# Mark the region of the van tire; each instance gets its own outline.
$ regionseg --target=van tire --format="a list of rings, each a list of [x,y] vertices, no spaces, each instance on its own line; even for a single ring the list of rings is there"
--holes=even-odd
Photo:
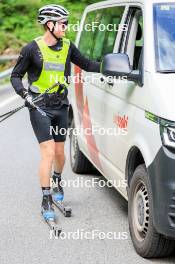
[[[163,236],[157,232],[153,225],[153,202],[151,186],[146,168],[144,164],[137,166],[135,171],[131,180],[130,185],[128,192],[128,211],[129,227],[132,241],[136,251],[139,255],[145,258],[152,258],[165,257],[169,256],[174,252],[175,248],[175,240],[168,239]],[[139,210],[138,207],[143,209]]]
[[[91,163],[81,151],[80,151],[78,143],[77,136],[73,134],[73,130],[75,127],[74,118],[71,123],[70,140],[70,159],[71,167],[74,173],[81,174],[87,173],[91,173],[94,172],[95,168],[94,167]]]

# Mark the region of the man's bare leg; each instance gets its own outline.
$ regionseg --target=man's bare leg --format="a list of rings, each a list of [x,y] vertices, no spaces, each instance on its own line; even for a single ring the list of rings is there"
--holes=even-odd
[[[54,171],[58,173],[60,173],[64,170],[63,169],[65,163],[65,159],[64,148],[65,142],[55,142],[55,152],[54,167]]]
[[[64,192],[62,187],[60,183],[61,181],[61,173],[62,173],[65,162],[64,145],[65,142],[56,142],[55,145],[55,152],[54,167],[54,171],[53,178],[54,186],[53,190],[55,194],[54,197],[54,199],[58,201],[62,201],[64,198]]]
[[[41,160],[40,163],[39,170],[40,182],[43,194],[42,205],[42,211],[41,209],[44,219],[47,221],[54,221],[55,219],[55,214],[53,204],[53,202],[50,189],[50,180],[53,162],[54,162],[55,152],[55,144],[54,140],[50,140],[40,143]]]
[[[39,170],[40,181],[41,187],[49,187],[50,185],[50,176],[51,178],[52,165],[54,161],[55,155],[55,144],[54,140],[50,140],[48,141],[47,141],[40,143],[40,146],[41,158]]]

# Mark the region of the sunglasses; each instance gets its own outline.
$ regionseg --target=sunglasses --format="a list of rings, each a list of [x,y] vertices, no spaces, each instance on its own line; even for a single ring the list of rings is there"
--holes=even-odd
[[[59,21],[58,23],[63,25],[66,26],[68,25],[68,20],[64,21]]]

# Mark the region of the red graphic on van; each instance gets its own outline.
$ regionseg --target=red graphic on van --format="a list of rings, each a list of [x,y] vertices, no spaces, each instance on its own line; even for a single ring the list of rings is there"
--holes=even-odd
[[[89,128],[90,128],[90,131],[92,131],[92,125],[90,113],[89,108],[87,95],[86,97],[83,93],[83,83],[80,81],[75,83],[75,90],[76,100],[78,112],[80,123],[82,123],[84,129]],[[102,165],[100,161],[100,153],[97,147],[94,135],[92,134],[88,135],[85,135],[88,149],[90,156],[91,159],[98,168],[102,171],[103,171]],[[75,71],[75,75],[78,76],[82,76],[82,70],[77,66],[74,67]],[[84,97],[85,97],[85,102],[84,101]]]
[[[121,129],[125,129],[128,130],[128,120],[129,120],[128,116],[124,115],[125,116],[121,116],[119,113],[116,115],[114,115],[114,119],[113,120],[116,125]]]
[[[100,160],[99,155],[100,153],[97,147],[94,135],[92,134],[87,134],[86,136],[88,151],[89,149],[90,156],[92,160],[97,166],[102,172],[103,170]],[[92,126],[91,119],[90,115],[89,110],[88,100],[86,96],[85,101],[85,102],[83,114],[83,118],[82,123],[83,121],[83,127],[85,128],[89,128],[91,132],[92,130]]]
[[[81,69],[77,66],[74,67],[76,79],[75,86],[75,93],[77,105],[78,111],[80,122],[81,124],[82,120],[84,106],[83,89],[83,84],[80,80],[80,75],[81,77],[82,73]]]

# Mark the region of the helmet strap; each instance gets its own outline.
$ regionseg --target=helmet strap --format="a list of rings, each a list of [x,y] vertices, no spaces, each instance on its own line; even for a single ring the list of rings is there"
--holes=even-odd
[[[54,26],[51,31],[49,27],[48,26],[47,24],[47,27],[54,38],[55,38],[58,42],[59,38],[58,39],[54,33],[56,21],[52,21],[54,25]]]
[[[51,31],[49,27],[47,26],[49,25],[46,25],[50,32],[53,37],[57,40],[57,44],[59,44],[58,50],[61,50],[62,48],[62,42],[60,38],[56,37],[54,33],[56,21],[53,21],[54,26]]]

